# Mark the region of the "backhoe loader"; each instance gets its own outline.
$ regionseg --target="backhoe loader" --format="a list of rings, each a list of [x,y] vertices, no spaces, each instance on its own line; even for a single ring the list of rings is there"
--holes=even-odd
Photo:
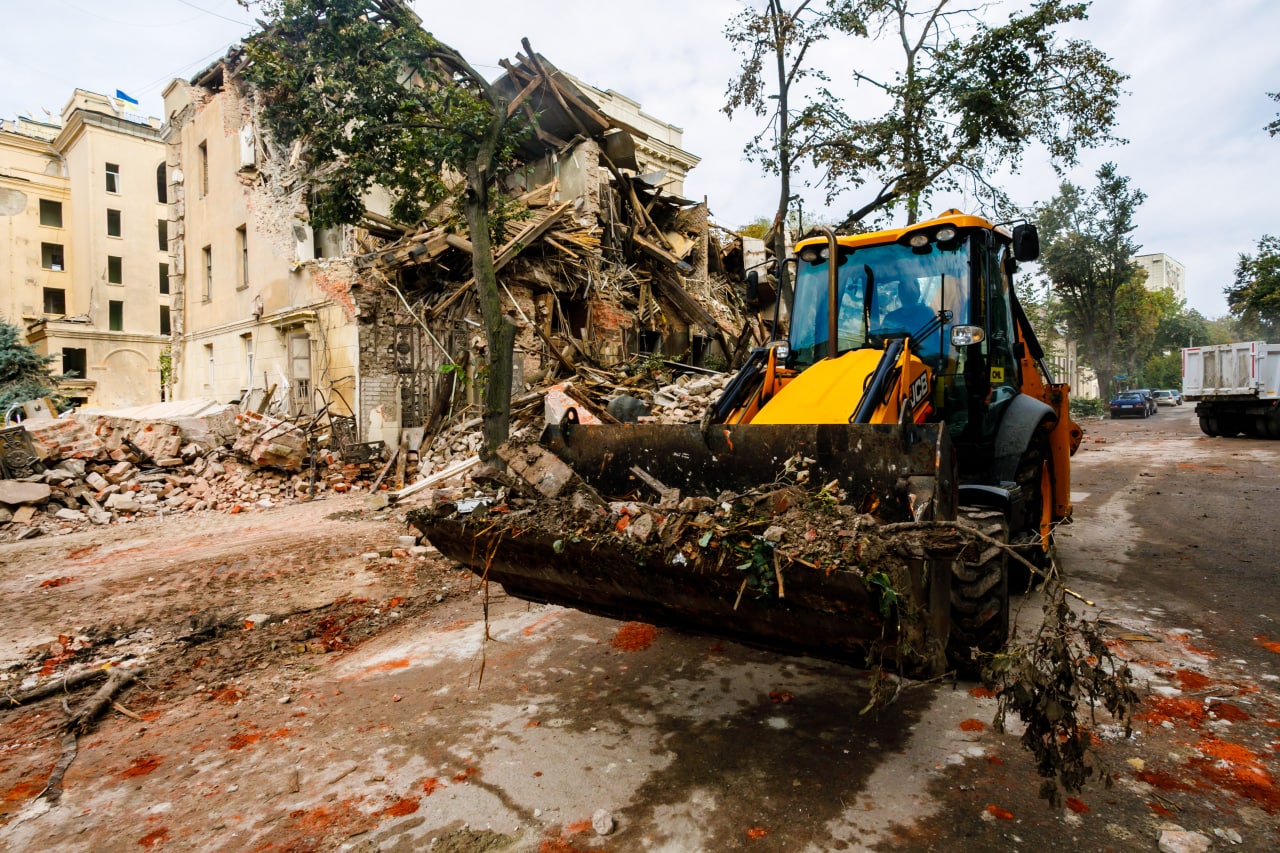
[[[1068,415],[1068,385],[1055,381],[1011,282],[1017,262],[1035,260],[1039,244],[1034,225],[997,226],[980,217],[949,211],[936,219],[893,230],[838,237],[827,230],[795,246],[795,285],[787,338],[754,350],[700,424],[585,425],[573,410],[544,432],[540,443],[573,470],[575,485],[550,500],[516,501],[463,514],[453,507],[411,514],[411,520],[440,550],[517,597],[722,636],[761,647],[863,665],[871,655],[911,676],[933,676],[953,667],[967,669],[1005,643],[1009,629],[1010,546],[1035,563],[1049,560],[1053,527],[1071,518],[1069,466],[1083,433]]]

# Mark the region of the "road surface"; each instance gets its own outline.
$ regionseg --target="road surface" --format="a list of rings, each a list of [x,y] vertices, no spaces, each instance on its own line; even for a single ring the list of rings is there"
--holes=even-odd
[[[1130,736],[1103,715],[1092,727],[1097,775],[1057,808],[1038,798],[1039,778],[1013,724],[1004,735],[992,730],[996,701],[973,683],[905,684],[888,710],[866,713],[868,673],[838,665],[773,655],[714,640],[510,600],[439,561],[395,550],[404,514],[370,515],[352,498],[252,514],[129,527],[0,546],[0,647],[9,691],[37,664],[51,669],[112,652],[146,668],[142,679],[80,744],[56,806],[38,798],[62,749],[56,730],[64,715],[56,700],[0,711],[0,848],[17,850],[289,850],[585,851],[1080,850],[1151,851],[1178,831],[1198,834],[1220,849],[1268,851],[1280,848],[1280,635],[1275,549],[1280,540],[1280,442],[1203,437],[1188,405],[1136,421],[1089,420],[1074,472],[1076,523],[1060,531],[1060,560],[1072,589],[1097,604],[1077,609],[1100,624],[1114,653],[1131,661],[1144,701]],[[1035,595],[1019,602],[1022,636],[1040,622]]]

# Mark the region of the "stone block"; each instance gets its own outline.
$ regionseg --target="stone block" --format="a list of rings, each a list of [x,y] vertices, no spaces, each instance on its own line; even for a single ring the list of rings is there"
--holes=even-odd
[[[133,470],[133,466],[130,462],[122,460],[118,462],[110,468],[104,476],[107,481],[112,484],[120,484],[127,479]]]
[[[131,496],[117,493],[108,496],[104,505],[107,509],[122,512],[137,512],[140,508],[140,504],[134,500]]]
[[[11,506],[28,506],[42,504],[48,501],[52,494],[52,489],[48,484],[41,482],[27,482],[5,479],[0,481],[0,504]]]
[[[558,497],[575,476],[571,468],[551,452],[537,445],[521,445],[505,444],[497,450],[497,455],[506,462],[511,471],[548,498]]]

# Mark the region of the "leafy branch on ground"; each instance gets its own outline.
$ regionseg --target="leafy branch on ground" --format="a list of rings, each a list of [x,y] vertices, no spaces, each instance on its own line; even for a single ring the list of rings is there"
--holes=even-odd
[[[1053,569],[1043,587],[1043,622],[1029,642],[1012,642],[992,658],[983,671],[983,682],[997,694],[998,706],[993,726],[1002,733],[1009,714],[1015,714],[1026,726],[1020,742],[1033,754],[1039,774],[1044,778],[1039,795],[1055,806],[1061,801],[1061,791],[1078,792],[1096,770],[1110,789],[1111,777],[1097,759],[1093,729],[1097,723],[1100,706],[1123,728],[1125,737],[1132,735],[1132,714],[1140,702],[1131,668],[1111,653],[1095,622],[1082,618],[1067,604],[1068,592]]]

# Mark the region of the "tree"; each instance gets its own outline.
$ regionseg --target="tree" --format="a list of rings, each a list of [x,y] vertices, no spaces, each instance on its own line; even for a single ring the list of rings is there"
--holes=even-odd
[[[514,164],[514,150],[524,129],[512,105],[455,50],[423,30],[417,17],[400,3],[369,0],[263,0],[270,18],[263,30],[247,40],[245,78],[256,85],[265,120],[275,140],[286,145],[298,143],[311,168],[308,178],[315,192],[310,212],[315,225],[355,223],[363,216],[365,193],[376,184],[393,195],[392,216],[403,223],[416,223],[430,206],[449,195],[448,174],[461,175],[466,185],[461,204],[471,234],[473,268],[488,343],[483,435],[486,456],[508,437],[515,326],[503,309],[491,251],[501,219],[491,213],[502,204],[496,180]]]
[[[772,220],[766,216],[754,218],[751,222],[736,229],[736,233],[742,236],[762,239],[766,239],[770,232],[772,225]]]
[[[735,16],[725,28],[726,38],[744,60],[741,72],[730,81],[723,113],[732,118],[735,112],[746,110],[768,121],[746,147],[746,155],[780,178],[778,206],[765,239],[771,246],[777,263],[779,291],[789,304],[791,289],[786,265],[780,261],[787,255],[786,232],[789,205],[792,200],[791,181],[802,159],[813,156],[813,146],[818,138],[810,121],[793,121],[792,98],[794,85],[809,77],[826,79],[822,71],[805,65],[810,48],[826,38],[833,22],[827,8],[808,0],[801,0],[789,11],[780,0],[766,0],[764,8],[748,7]],[[843,29],[858,31],[857,21],[843,21]]]
[[[25,342],[20,328],[0,317],[0,417],[13,404],[55,395],[57,383],[61,377],[54,375],[49,368],[55,357],[41,355]]]
[[[1271,136],[1280,135],[1280,113],[1278,113],[1276,119],[1269,123],[1265,128]],[[1280,92],[1276,93],[1268,93],[1268,97],[1280,103]]]
[[[1118,174],[1113,163],[1104,164],[1096,173],[1098,185],[1089,192],[1064,181],[1057,196],[1037,209],[1041,246],[1040,266],[1042,274],[1050,281],[1058,315],[1082,349],[1081,357],[1096,370],[1102,396],[1107,399],[1118,367],[1132,362],[1131,342],[1159,317],[1150,310],[1151,300],[1140,282],[1141,271],[1132,261],[1139,247],[1132,239],[1134,213],[1146,198],[1143,191],[1129,188],[1129,179]]]
[[[1237,319],[1240,333],[1247,339],[1280,340],[1280,246],[1280,238],[1265,235],[1257,241],[1254,255],[1240,254],[1236,268],[1234,284],[1224,289],[1231,315]]]
[[[1078,150],[1120,141],[1111,132],[1125,75],[1113,69],[1107,56],[1084,40],[1061,38],[1058,31],[1064,24],[1085,19],[1088,3],[1041,0],[997,27],[980,20],[974,7],[948,8],[950,0],[834,0],[829,22],[850,37],[877,40],[890,37],[902,47],[902,64],[881,74],[860,65],[852,68],[851,78],[880,92],[887,106],[881,115],[862,119],[849,114],[843,98],[827,89],[799,121],[801,133],[816,136],[809,144],[814,164],[821,169],[829,201],[845,190],[872,182],[883,187],[872,201],[847,215],[846,228],[877,210],[905,204],[907,223],[917,222],[931,193],[968,186],[997,213],[1010,207],[1004,192],[992,183],[993,172],[1003,167],[1016,171],[1024,151],[1035,142],[1043,145],[1056,169],[1076,164]],[[855,46],[847,54],[857,57],[871,54]]]

